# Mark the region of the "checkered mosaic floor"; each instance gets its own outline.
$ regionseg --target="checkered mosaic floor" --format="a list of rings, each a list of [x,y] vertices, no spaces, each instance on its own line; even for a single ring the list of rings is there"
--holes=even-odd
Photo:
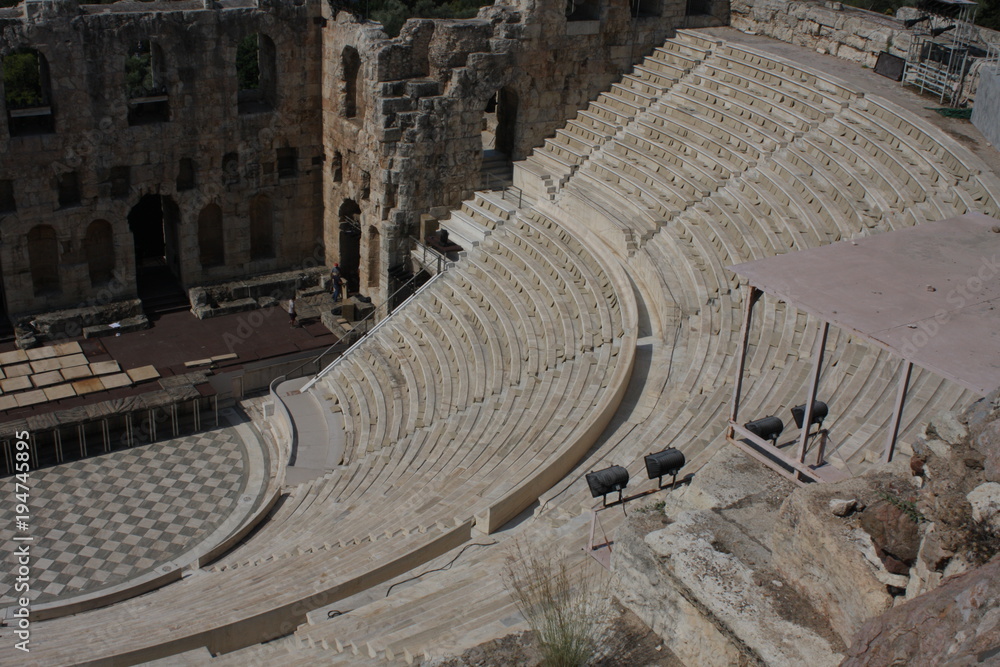
[[[230,515],[246,486],[248,454],[235,429],[225,428],[35,471],[31,476],[31,532],[35,537],[32,552],[33,601],[40,603],[71,597],[121,583],[141,575],[193,548]],[[0,559],[5,563],[13,562],[13,517],[0,526]],[[0,607],[13,604],[13,580],[0,576]],[[10,477],[0,479],[0,486],[9,486],[13,496],[13,481]]]

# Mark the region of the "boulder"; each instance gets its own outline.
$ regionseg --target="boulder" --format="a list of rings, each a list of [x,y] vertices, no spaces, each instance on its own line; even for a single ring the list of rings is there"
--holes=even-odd
[[[880,500],[865,510],[860,519],[861,526],[871,537],[878,551],[895,560],[909,565],[914,562],[918,554],[920,541],[919,524],[914,518],[895,505],[885,500]]]
[[[897,477],[863,476],[832,484],[817,484],[797,489],[786,498],[775,518],[770,539],[774,568],[801,594],[807,597],[819,613],[827,617],[832,628],[845,642],[849,642],[864,622],[891,607],[894,599],[887,589],[887,580],[897,585],[905,580],[884,570],[866,533],[857,528],[857,518],[841,518],[831,513],[830,500],[853,498],[870,505],[879,500],[876,490],[890,480],[901,483]],[[866,508],[862,516],[872,511]]]
[[[975,447],[984,457],[983,462],[985,479],[990,482],[1000,482],[1000,420],[996,420],[987,424],[975,440]]]
[[[989,521],[995,529],[1000,530],[1000,483],[989,482],[976,487],[966,496],[972,507],[972,518],[976,521]]]
[[[939,587],[896,607],[864,624],[855,637],[841,667],[886,667],[898,665],[962,665],[995,664],[1000,654],[1000,625],[997,621],[997,611],[1000,606],[1000,558],[994,558],[990,563],[947,580]]]
[[[845,517],[854,512],[857,507],[857,499],[844,499],[836,498],[830,500],[828,504],[832,513],[836,516],[841,517]]]

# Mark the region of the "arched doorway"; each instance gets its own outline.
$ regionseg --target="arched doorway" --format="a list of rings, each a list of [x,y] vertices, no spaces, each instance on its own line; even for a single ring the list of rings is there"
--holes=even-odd
[[[84,242],[85,252],[91,284],[92,287],[100,287],[111,281],[114,275],[115,263],[114,238],[111,225],[107,220],[100,219],[92,222],[88,226]]]
[[[380,236],[379,231],[375,225],[369,226],[368,241],[368,248],[367,277],[368,287],[373,290],[378,289],[380,282]]]
[[[30,272],[35,296],[42,296],[58,293],[60,289],[59,258],[59,250],[57,236],[55,229],[48,225],[39,225],[32,228],[27,234],[27,246]]]
[[[199,213],[198,225],[199,257],[202,268],[208,268],[225,265],[225,254],[224,233],[221,208],[215,204],[209,204]]]
[[[180,217],[179,208],[169,196],[144,195],[128,214],[128,224],[134,240],[137,293],[148,313],[179,309],[188,300],[181,285],[181,277],[178,235]]]
[[[508,185],[512,180],[512,161],[515,149],[518,97],[515,91],[506,87],[497,91],[488,101],[483,113],[482,130],[482,168],[485,187]]]
[[[360,222],[361,212],[360,206],[354,200],[346,199],[342,204],[339,210],[340,227],[339,232],[340,265],[341,271],[347,285],[347,292],[356,292],[359,288],[359,277],[361,226]]]

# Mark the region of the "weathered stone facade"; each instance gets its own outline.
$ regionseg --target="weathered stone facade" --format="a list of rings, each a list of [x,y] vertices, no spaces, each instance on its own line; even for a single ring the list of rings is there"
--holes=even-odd
[[[152,222],[134,214],[133,227],[146,223],[155,226],[155,209],[158,202],[162,218],[168,268],[183,288],[302,266],[303,257],[318,256],[322,260],[322,205],[319,197],[323,152],[320,139],[320,32],[317,4],[277,3],[261,7],[228,2],[206,9],[200,2],[142,3],[141,9],[126,5],[80,6],[73,2],[29,2],[0,14],[0,57],[20,49],[34,48],[49,65],[51,132],[16,133],[9,128],[10,113],[0,117],[0,181],[10,181],[14,207],[1,215],[3,287],[9,314],[111,302],[136,296],[136,251],[129,216],[146,197],[144,206],[154,209]],[[273,56],[271,97],[254,106],[238,103],[236,52],[240,39],[258,32]],[[135,111],[144,103],[130,98],[126,90],[126,59],[133,44],[148,39],[167,111],[149,122],[136,122]],[[114,279],[94,270],[94,223],[109,230]],[[54,230],[54,253],[32,252],[32,229]],[[74,200],[60,202],[59,178],[72,173],[79,192]],[[206,228],[216,227],[216,256],[199,247],[199,229],[205,242]],[[58,277],[39,286],[39,270]],[[251,240],[251,217],[257,218],[257,240]]]
[[[520,159],[676,28],[725,23],[726,2],[592,0],[579,20],[567,19],[564,0],[488,6],[473,20],[410,20],[398,38],[388,39],[380,27],[318,1],[228,0],[222,3],[170,2],[89,6],[66,0],[26,0],[20,7],[0,11],[0,57],[33,48],[47,66],[49,95],[39,112],[48,129],[19,132],[14,108],[0,120],[0,198],[3,202],[0,260],[8,314],[17,315],[115,302],[138,296],[147,217],[172,276],[183,289],[323,263],[342,262],[355,288],[382,302],[390,292],[388,270],[402,265],[422,215],[441,215],[481,186],[484,116],[491,99],[500,101],[498,136],[507,159]],[[126,60],[137,43],[149,41],[158,88],[151,97],[137,99],[127,91]],[[238,84],[236,62],[240,40],[259,32],[261,89],[248,105]]]
[[[622,0],[595,3],[594,20],[567,20],[563,0],[484,6],[476,20],[410,20],[396,39],[387,39],[376,24],[364,23],[344,12],[331,16],[324,37],[324,143],[327,148],[324,195],[327,262],[346,260],[339,233],[340,211],[360,211],[360,285],[381,301],[392,287],[372,274],[402,263],[408,251],[407,236],[416,236],[421,215],[441,216],[482,185],[484,114],[491,99],[499,98],[499,112],[509,120],[501,143],[510,159],[521,159],[678,27],[724,24],[729,8],[725,2],[708,3],[689,17],[685,0],[664,0],[643,4],[649,16],[632,17],[634,3]],[[361,71],[354,99],[350,99],[350,59],[360,53]]]

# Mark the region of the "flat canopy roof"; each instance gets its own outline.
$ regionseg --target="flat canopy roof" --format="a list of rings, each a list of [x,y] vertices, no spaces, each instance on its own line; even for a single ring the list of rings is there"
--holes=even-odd
[[[983,395],[1000,386],[1000,221],[978,213],[973,213],[899,230],[728,267],[752,285],[801,310],[862,337],[915,364]]]

